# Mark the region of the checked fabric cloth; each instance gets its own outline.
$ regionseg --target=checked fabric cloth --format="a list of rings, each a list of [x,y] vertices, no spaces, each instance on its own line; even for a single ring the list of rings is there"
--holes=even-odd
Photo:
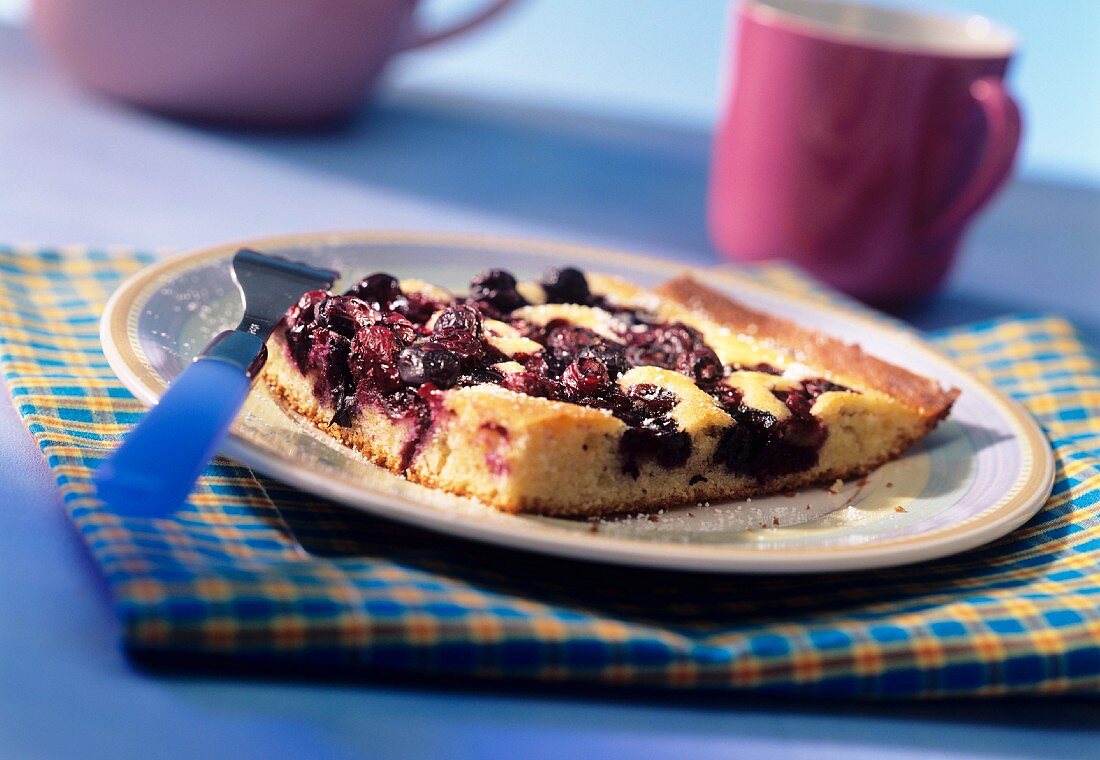
[[[220,459],[209,467],[184,511],[171,520],[122,519],[104,510],[93,497],[89,474],[144,412],[115,377],[101,352],[97,323],[107,298],[122,279],[153,259],[149,254],[116,250],[0,248],[0,365],[19,411],[54,472],[69,515],[106,580],[129,653],[166,662],[253,663],[268,669],[350,674],[397,673],[884,698],[1100,693],[1100,376],[1095,362],[1062,319],[1034,316],[997,320],[933,336],[934,343],[1023,403],[1039,419],[1056,451],[1058,468],[1054,494],[1042,510],[1022,528],[987,547],[923,565],[871,572],[783,577],[707,576],[607,568],[533,556],[442,537],[325,503]],[[836,299],[787,269],[765,267],[750,276],[811,298]]]

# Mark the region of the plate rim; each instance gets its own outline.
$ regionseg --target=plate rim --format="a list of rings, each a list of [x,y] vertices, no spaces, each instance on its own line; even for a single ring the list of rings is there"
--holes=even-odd
[[[1004,415],[1021,447],[1023,470],[998,502],[957,523],[918,534],[862,544],[760,550],[733,546],[662,542],[569,531],[549,531],[521,521],[475,519],[438,508],[426,509],[417,501],[326,478],[255,445],[233,430],[219,449],[220,453],[268,476],[373,515],[465,538],[517,549],[587,561],[694,572],[768,574],[847,571],[900,566],[951,555],[989,543],[1022,525],[1042,507],[1052,491],[1056,464],[1051,447],[1037,422],[1021,405],[913,333],[852,310],[799,296],[807,307],[894,339],[904,339],[909,347],[966,379]],[[240,247],[275,247],[360,243],[368,245],[393,244],[505,249],[520,254],[551,254],[594,261],[612,261],[670,275],[690,271],[772,298],[792,295],[744,277],[728,266],[711,267],[625,252],[617,249],[529,237],[465,233],[370,230],[352,230],[263,236],[195,248],[162,259],[130,275],[110,296],[100,321],[100,341],[109,365],[126,387],[148,406],[155,405],[166,385],[130,341],[144,296],[159,287],[165,279],[209,260],[228,257]]]

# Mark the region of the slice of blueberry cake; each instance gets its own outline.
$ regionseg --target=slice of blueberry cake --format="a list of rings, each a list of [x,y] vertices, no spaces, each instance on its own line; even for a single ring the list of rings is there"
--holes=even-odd
[[[673,279],[651,292],[615,278],[566,268],[548,272],[540,282],[519,282],[505,270],[491,270],[474,277],[467,294],[454,294],[426,282],[373,273],[342,295],[317,291],[305,294],[272,336],[264,378],[280,400],[324,431],[383,466],[420,484],[476,498],[506,511],[581,516],[645,510],[698,501],[752,496],[859,476],[904,452],[947,415],[958,392],[864,354],[860,349],[771,316],[754,312],[688,278]]]

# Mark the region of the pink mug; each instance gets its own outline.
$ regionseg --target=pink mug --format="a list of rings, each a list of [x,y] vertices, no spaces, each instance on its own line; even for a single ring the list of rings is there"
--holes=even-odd
[[[1012,34],[981,17],[953,18],[821,0],[745,0],[738,11],[739,43],[733,63],[733,94],[716,131],[708,206],[709,227],[714,245],[727,257],[746,262],[782,257],[852,295],[879,305],[899,305],[932,294],[945,279],[967,222],[989,201],[1011,172],[1021,133],[1021,115],[1003,80],[1016,43]]]
[[[350,112],[373,86],[389,59],[397,52],[427,45],[469,30],[511,4],[515,0],[490,0],[478,11],[447,29],[429,32],[417,29],[412,19],[417,0],[69,0],[33,0],[32,19],[38,37],[73,77],[96,91],[145,108],[185,117],[267,125],[305,124],[333,119]]]

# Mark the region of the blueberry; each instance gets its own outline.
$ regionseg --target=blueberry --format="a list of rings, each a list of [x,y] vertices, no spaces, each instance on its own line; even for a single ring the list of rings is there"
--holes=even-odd
[[[417,337],[416,327],[405,317],[397,313],[391,313],[385,315],[382,319],[382,324],[389,328],[402,345],[408,345],[415,341]]]
[[[316,318],[316,307],[330,297],[324,290],[312,290],[302,295],[296,304],[287,311],[287,323],[292,327],[298,324],[312,324]]]
[[[742,407],[734,415],[734,424],[725,429],[720,439],[713,458],[716,463],[724,464],[729,472],[747,475],[755,475],[765,470],[765,462],[770,448],[776,439],[778,431],[778,423],[775,417],[768,412]]]
[[[565,267],[558,269],[549,269],[544,275],[541,284],[546,294],[547,303],[562,303],[587,304],[593,299],[585,276],[580,270],[570,267]]]
[[[471,298],[475,301],[487,304],[501,313],[507,313],[524,306],[528,303],[518,291],[516,287],[517,283],[515,277],[505,270],[497,269],[492,269],[475,276],[471,281],[470,286]]]
[[[374,325],[359,332],[353,340],[348,364],[354,376],[363,387],[376,392],[383,392],[394,390],[399,384],[399,374],[395,364],[395,359],[400,347],[397,339],[389,328],[382,325]]]
[[[389,327],[380,324],[372,326],[360,331],[353,341],[353,346],[360,346],[366,351],[383,360],[391,360],[400,348],[397,338]]]
[[[799,390],[793,390],[789,391],[772,391],[774,395],[785,404],[794,417],[806,417],[810,416],[812,405],[812,401],[809,395],[803,391]]]
[[[397,364],[401,380],[408,385],[420,385],[424,383],[431,383],[441,388],[451,387],[457,379],[462,369],[462,363],[460,357],[431,340],[406,347],[398,356]]]
[[[438,301],[430,296],[423,293],[415,292],[405,295],[407,304],[403,312],[406,317],[412,322],[418,325],[424,325],[430,318],[433,313],[439,309],[442,304]]]
[[[698,348],[686,354],[682,354],[677,362],[677,370],[693,378],[699,386],[708,387],[718,382],[724,376],[724,367],[713,350],[706,346]]]
[[[627,349],[627,361],[636,366],[652,365],[668,369],[674,369],[695,377],[691,354],[696,351],[713,353],[706,344],[701,334],[696,330],[681,323],[666,324],[640,330],[632,330],[628,337],[630,345]],[[714,367],[709,366],[699,368],[707,376],[714,374]],[[722,375],[720,370],[714,377],[715,381]]]
[[[665,417],[675,406],[679,399],[672,392],[659,386],[650,384],[637,384],[629,388],[626,394],[626,401],[630,405],[632,413],[631,417],[636,425],[645,425],[649,420]]]
[[[480,338],[464,330],[453,328],[434,332],[431,337],[431,342],[452,353],[464,359],[472,359],[480,357],[483,352],[484,344]]]
[[[554,398],[558,394],[554,391],[559,387],[544,375],[536,371],[525,371],[523,372],[505,374],[500,383],[506,389],[532,396]]]
[[[741,405],[743,393],[738,389],[728,385],[722,384],[715,387],[711,390],[711,394],[723,409],[732,415]]]
[[[600,336],[588,328],[572,325],[562,320],[553,320],[546,325],[546,335],[544,343],[549,348],[568,355],[577,355],[580,350],[591,346],[601,341]]]
[[[545,349],[543,353],[546,364],[547,374],[558,377],[581,351],[600,340],[599,336],[589,329],[571,325],[561,320],[552,320],[543,328],[541,341],[536,335],[536,341],[544,343]]]
[[[662,340],[681,349],[690,349],[703,344],[702,337],[698,331],[682,323],[674,323],[665,327],[662,331]]]
[[[468,304],[460,304],[447,309],[440,314],[433,327],[433,332],[438,333],[450,330],[467,333],[479,339],[482,335],[483,327],[480,314],[476,308]]]
[[[578,359],[593,358],[602,362],[611,378],[615,379],[629,368],[624,347],[620,344],[607,341],[600,341],[580,350],[577,355]]]
[[[357,298],[344,296],[332,296],[319,303],[316,308],[316,320],[318,324],[328,328],[350,340],[361,330],[376,324],[382,315],[370,306]]]
[[[389,311],[400,310],[407,306],[407,301],[396,278],[386,273],[376,273],[368,276],[348,291],[348,295],[353,295],[361,299],[379,311]]]
[[[590,357],[577,359],[567,366],[562,375],[562,383],[569,390],[581,396],[589,396],[597,394],[605,390],[610,385],[610,380],[606,366],[600,360]]]

